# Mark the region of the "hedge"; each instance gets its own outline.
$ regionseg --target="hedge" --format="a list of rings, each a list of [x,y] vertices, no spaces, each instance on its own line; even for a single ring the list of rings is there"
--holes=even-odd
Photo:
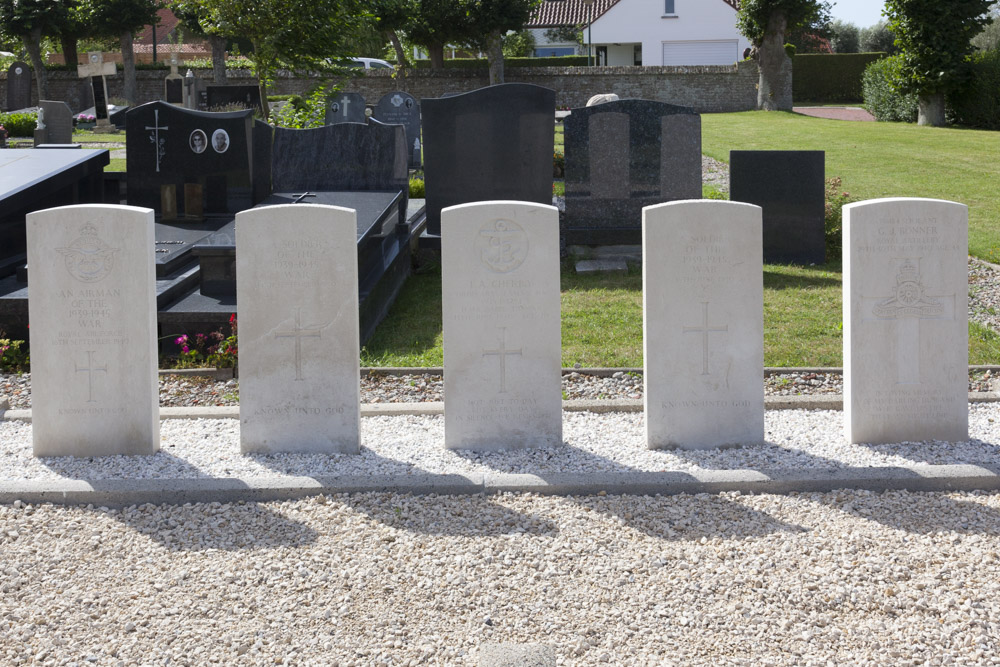
[[[949,121],[961,125],[991,130],[1000,130],[1000,51],[993,50],[974,53],[970,66],[970,79],[967,84],[947,96],[947,109]]]
[[[793,72],[793,101],[798,102],[808,101],[815,102],[859,102],[863,101],[862,75],[869,64],[886,56],[885,52],[875,53],[841,54],[796,54],[792,60]]]
[[[895,55],[872,63],[865,71],[863,77],[863,91],[865,108],[879,121],[892,122],[916,122],[918,115],[918,102],[915,94],[904,94],[895,90],[892,85],[900,76],[901,55]]]

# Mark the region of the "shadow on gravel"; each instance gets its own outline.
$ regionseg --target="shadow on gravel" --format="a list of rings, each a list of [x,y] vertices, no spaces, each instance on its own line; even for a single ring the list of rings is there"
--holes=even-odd
[[[258,503],[205,503],[192,505],[144,505],[125,508],[112,516],[135,531],[152,539],[166,549],[175,552],[196,552],[212,549],[231,551],[306,546],[316,541],[318,534],[313,529],[279,514]]]
[[[36,460],[53,472],[67,479],[91,481],[126,479],[135,479],[135,469],[141,468],[143,477],[153,479],[158,478],[211,479],[212,477],[183,459],[176,457],[162,449],[152,456],[118,456],[77,458],[73,457],[41,457]]]
[[[847,497],[843,500],[835,500],[832,495],[803,497],[820,504],[866,520],[874,521],[887,527],[918,535],[934,535],[942,532],[969,535],[1000,536],[1000,512],[994,509],[971,500],[958,500],[941,493],[929,493],[902,491],[889,491],[881,493],[862,491],[842,491]],[[905,503],[905,511],[900,510]]]

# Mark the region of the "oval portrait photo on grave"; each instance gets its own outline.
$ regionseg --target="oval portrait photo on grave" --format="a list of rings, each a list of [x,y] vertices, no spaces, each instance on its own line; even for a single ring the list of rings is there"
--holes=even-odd
[[[191,150],[195,153],[199,154],[205,151],[208,144],[207,137],[204,131],[197,129],[190,134],[189,143]]]
[[[228,150],[230,141],[228,134],[224,129],[217,129],[212,136],[212,148],[218,153],[223,153]]]

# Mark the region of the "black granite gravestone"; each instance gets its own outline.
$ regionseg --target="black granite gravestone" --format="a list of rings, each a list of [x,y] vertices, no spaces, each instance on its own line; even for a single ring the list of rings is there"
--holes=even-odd
[[[168,103],[179,104],[183,102],[183,88],[184,80],[181,76],[177,78],[168,78],[164,80],[165,92],[165,99]]]
[[[765,263],[819,264],[825,262],[825,151],[730,151],[730,200],[754,204],[762,207],[763,227],[763,258]]]
[[[463,203],[492,200],[515,200],[552,204],[552,163],[554,135],[555,91],[530,84],[514,83],[497,85],[445,98],[421,99],[424,165],[426,186],[427,234],[440,236],[440,213],[442,208]]]
[[[411,95],[402,91],[394,91],[383,95],[373,110],[372,118],[386,124],[401,124],[405,127],[409,161],[409,167],[414,168],[419,168],[421,164],[421,153],[420,110],[418,101]]]
[[[30,68],[25,62],[15,61],[7,70],[7,85],[6,110],[11,111],[18,110],[31,106],[31,95],[32,73]]]
[[[561,232],[567,244],[617,245],[641,243],[641,220],[643,207],[673,200],[702,198],[701,153],[701,118],[692,109],[653,101],[629,99],[574,109],[565,119],[565,161],[566,211]]]
[[[348,122],[361,123],[366,122],[365,105],[365,99],[361,94],[350,92],[338,92],[328,96],[324,124],[329,125]]]
[[[103,76],[92,76],[91,80],[94,99],[95,117],[98,121],[109,118],[109,104],[107,98],[106,82]]]
[[[179,217],[199,219],[203,216],[231,215],[252,206],[267,194],[261,176],[255,176],[254,154],[262,150],[254,148],[255,125],[250,110],[221,113],[192,111],[158,101],[142,105],[129,111],[126,118],[127,147],[126,151],[128,204],[153,208],[162,219]],[[257,141],[269,143],[265,136]]]
[[[206,103],[209,110],[214,110],[228,105],[237,104],[249,109],[255,109],[258,113],[262,113],[262,106],[259,87],[251,85],[208,85],[206,89]]]

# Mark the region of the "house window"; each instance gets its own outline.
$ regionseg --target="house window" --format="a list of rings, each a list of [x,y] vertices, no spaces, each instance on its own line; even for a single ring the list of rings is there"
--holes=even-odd
[[[633,64],[636,66],[642,66],[642,44],[640,43],[634,45],[633,50]]]
[[[675,15],[675,0],[664,0],[664,15]]]

